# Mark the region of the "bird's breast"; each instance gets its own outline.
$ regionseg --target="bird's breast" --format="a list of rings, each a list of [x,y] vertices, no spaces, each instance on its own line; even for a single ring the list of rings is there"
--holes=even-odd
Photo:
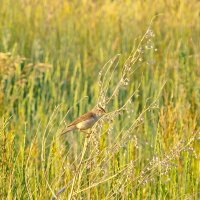
[[[86,120],[78,123],[76,126],[78,129],[82,129],[82,130],[91,128],[95,123],[97,120],[95,118],[91,118],[91,119]]]

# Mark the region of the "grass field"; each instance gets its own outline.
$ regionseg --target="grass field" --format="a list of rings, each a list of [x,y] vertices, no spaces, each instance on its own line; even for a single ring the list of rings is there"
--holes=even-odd
[[[54,197],[58,199],[78,199],[105,200],[110,199],[157,200],[200,200],[200,2],[196,0],[169,1],[109,0],[74,0],[70,1],[64,0],[1,0],[0,17],[0,199],[50,199]],[[104,107],[108,114],[96,123],[92,130],[89,138],[83,133],[76,131],[59,137],[64,127],[74,119],[93,108],[97,103]]]

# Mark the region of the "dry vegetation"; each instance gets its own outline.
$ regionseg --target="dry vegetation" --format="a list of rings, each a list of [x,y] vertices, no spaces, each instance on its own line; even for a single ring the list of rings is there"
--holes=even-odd
[[[72,1],[2,0],[0,12],[0,162],[0,199],[49,199],[53,197],[59,199],[171,199],[175,200],[200,199],[200,77],[199,49],[200,21],[199,15],[200,5],[199,1],[163,1],[159,0],[151,1],[112,1],[108,0],[102,1]],[[69,122],[78,116],[91,109],[96,104],[103,106],[108,112],[92,129],[89,139],[84,133],[75,132],[60,138],[60,133]]]

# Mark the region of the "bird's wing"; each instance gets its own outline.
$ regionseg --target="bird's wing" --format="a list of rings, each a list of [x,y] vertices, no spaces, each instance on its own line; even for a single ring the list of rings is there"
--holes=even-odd
[[[76,125],[80,122],[85,120],[89,118],[95,117],[95,114],[91,112],[87,112],[89,113],[86,113],[75,120],[66,127],[69,127],[75,125]]]

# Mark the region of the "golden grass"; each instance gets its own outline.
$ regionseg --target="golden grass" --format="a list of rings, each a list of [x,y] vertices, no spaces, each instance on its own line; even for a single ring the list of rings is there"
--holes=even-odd
[[[151,1],[108,1],[71,1],[3,0],[1,4],[0,15],[0,134],[0,195],[2,199],[48,199],[56,197],[56,193],[64,187],[57,198],[70,199],[194,199],[200,199],[199,137],[200,101],[200,79],[199,44],[200,24],[199,15],[200,5],[198,1],[163,1],[159,0]],[[62,129],[73,119],[92,108],[96,103],[106,107],[108,114],[96,124],[90,137],[86,139],[84,134],[79,132],[71,133],[62,138],[58,137]]]

